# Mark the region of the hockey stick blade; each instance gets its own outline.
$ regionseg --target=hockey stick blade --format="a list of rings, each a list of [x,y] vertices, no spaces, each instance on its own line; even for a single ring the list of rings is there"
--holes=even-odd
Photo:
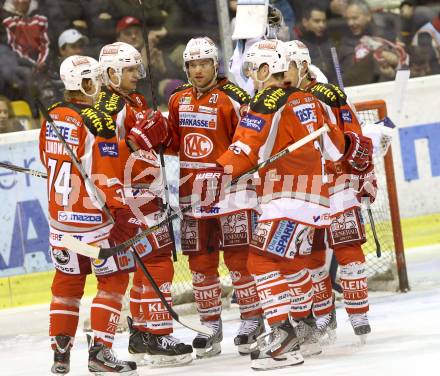
[[[107,248],[103,247],[101,248],[92,246],[79,240],[65,234],[61,240],[61,244],[68,249],[77,253],[85,255],[89,257],[104,259],[110,257],[120,251],[124,250],[168,223],[168,222],[178,218],[184,213],[192,210],[195,205],[201,203],[196,201],[196,203],[188,205],[175,212],[159,223],[150,227],[147,229],[142,231],[135,236],[116,246]],[[228,185],[228,187],[235,185],[242,179],[247,176],[251,176],[260,169],[263,168],[299,148],[319,137],[330,130],[330,129],[326,123],[322,127],[290,145],[256,166],[233,179],[231,181]]]

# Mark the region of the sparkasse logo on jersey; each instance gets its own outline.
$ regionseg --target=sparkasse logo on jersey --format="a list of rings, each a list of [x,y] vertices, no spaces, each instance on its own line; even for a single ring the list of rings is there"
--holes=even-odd
[[[265,124],[265,120],[257,116],[248,113],[245,117],[242,118],[240,122],[240,126],[255,130],[255,131],[260,132],[263,128]]]
[[[116,157],[119,155],[118,151],[118,147],[117,143],[102,142],[98,144],[101,156]]]
[[[209,113],[189,112],[179,112],[179,126],[182,127],[198,128],[211,129],[217,129],[217,115]]]
[[[184,138],[184,154],[188,157],[194,159],[199,159],[208,156],[212,152],[213,148],[213,144],[211,140],[206,136],[201,134],[195,133],[188,133]]]

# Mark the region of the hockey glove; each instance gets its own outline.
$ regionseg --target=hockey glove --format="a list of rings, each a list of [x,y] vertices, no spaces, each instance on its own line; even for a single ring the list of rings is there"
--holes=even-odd
[[[135,144],[141,149],[148,151],[155,148],[161,144],[165,145],[170,142],[170,139],[167,119],[159,111],[155,111],[149,118],[138,120],[135,125],[130,131],[127,137],[128,140]]]
[[[129,208],[120,208],[122,209],[117,209],[114,213],[115,222],[114,225],[110,231],[109,240],[110,245],[115,245],[120,244],[136,235],[141,225],[141,221],[137,219]]]
[[[194,186],[196,193],[199,193],[200,197],[201,205],[200,205],[202,213],[210,213],[213,207],[219,202],[222,184],[223,177],[225,173],[223,167],[213,167],[209,168],[203,169],[196,174],[194,182]]]
[[[358,193],[356,194],[357,200],[361,203],[366,199],[368,199],[370,204],[374,203],[376,198],[377,190],[377,181],[374,169],[374,166],[371,162],[369,166],[365,171],[359,172],[353,171],[353,177],[358,180],[357,183],[357,189]]]
[[[371,139],[367,137],[357,134],[353,132],[345,132],[344,134],[346,143],[345,152],[341,160],[346,160],[355,170],[360,171],[365,171],[372,163],[372,159],[373,147]]]

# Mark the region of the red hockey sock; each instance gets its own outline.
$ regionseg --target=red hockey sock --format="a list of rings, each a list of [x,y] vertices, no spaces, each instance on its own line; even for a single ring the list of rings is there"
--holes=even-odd
[[[218,270],[219,256],[219,251],[215,251],[211,252],[200,252],[189,255],[189,263],[192,274],[192,278],[195,300],[197,308],[201,321],[212,321],[220,319],[221,311],[221,287]]]
[[[130,313],[133,320],[133,326],[137,328],[141,325],[145,323],[145,320],[141,308],[142,279],[142,272],[139,268],[133,273],[133,284],[130,290],[130,304],[129,302],[130,309]]]
[[[251,251],[248,258],[248,270],[254,275],[258,294],[261,306],[269,325],[273,325],[280,322],[287,320],[290,308],[291,299],[287,282],[278,270],[279,268],[278,262],[269,257]]]
[[[173,329],[173,322],[170,314],[163,304],[146,277],[142,274],[142,289],[141,300],[144,324],[137,329],[159,335],[166,335],[172,333]],[[171,287],[173,276],[173,266],[171,258],[168,256],[163,257],[152,258],[145,261],[147,267],[154,280],[170,305],[172,306]]]
[[[115,333],[119,322],[122,305],[122,300],[129,281],[128,273],[120,273],[107,276],[98,276],[98,291],[96,297],[93,299],[91,307],[91,327],[94,334],[95,341],[100,342],[111,348],[113,342]]]
[[[244,319],[257,317],[263,314],[260,304],[254,278],[249,272],[247,268],[247,250],[230,251],[224,252],[224,261],[230,272],[230,274],[241,316]]]

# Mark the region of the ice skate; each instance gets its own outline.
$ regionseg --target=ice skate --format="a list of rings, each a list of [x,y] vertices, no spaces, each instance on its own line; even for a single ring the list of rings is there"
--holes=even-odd
[[[363,313],[359,314],[349,314],[349,318],[355,334],[359,337],[362,344],[365,344],[366,342],[367,335],[371,332],[371,327],[370,327],[368,318],[366,313]]]
[[[240,355],[247,355],[255,349],[257,345],[257,337],[261,335],[265,331],[264,320],[262,316],[258,317],[249,319],[242,319],[237,335],[234,339],[234,343],[237,347],[238,351]]]
[[[89,346],[89,356],[88,367],[89,371],[99,376],[112,375],[116,373],[124,374],[124,376],[134,376],[139,374],[136,372],[137,367],[136,363],[131,361],[124,361],[117,359],[113,350],[101,343],[93,343],[93,338],[89,335],[87,335],[87,339]]]
[[[127,319],[130,332],[128,351],[139,366],[146,365],[154,368],[178,366],[188,364],[193,360],[192,355],[193,350],[191,346],[180,342],[178,339],[170,335],[156,335],[149,333],[140,331],[134,328],[132,324],[132,319],[128,317]]]
[[[300,351],[299,340],[295,329],[288,320],[286,320],[272,328],[271,332],[263,336],[258,339],[258,349],[251,352],[251,368],[255,370],[269,370],[302,364],[304,361],[303,357]]]
[[[322,352],[321,346],[319,342],[319,338],[316,331],[317,329],[315,319],[310,315],[309,317],[298,320],[297,324],[296,329],[300,344],[301,348],[301,353],[304,357],[308,357],[321,354]]]
[[[336,311],[334,308],[330,313],[320,316],[316,317],[316,333],[318,337],[321,344],[326,345],[334,343],[336,339],[336,330],[337,326],[336,315]]]
[[[69,373],[70,369],[70,351],[72,344],[73,337],[61,335],[55,337],[54,340],[56,347],[54,351],[54,362],[51,371],[54,374],[59,374],[57,375],[65,374]]]
[[[203,325],[208,327],[212,329],[213,333],[211,336],[199,333],[193,340],[193,347],[196,351],[196,357],[199,358],[213,357],[221,353],[221,342],[223,339],[222,323],[221,319],[213,321],[206,321],[202,322]]]

